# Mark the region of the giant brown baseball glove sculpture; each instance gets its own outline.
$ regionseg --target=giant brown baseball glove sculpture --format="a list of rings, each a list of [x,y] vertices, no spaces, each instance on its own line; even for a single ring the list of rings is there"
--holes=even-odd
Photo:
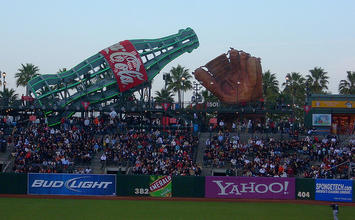
[[[253,57],[249,54],[242,51],[238,51],[232,48],[228,52],[228,54],[223,54],[210,61],[206,65],[195,70],[194,74],[196,79],[202,82],[202,85],[216,96],[223,102],[229,104],[233,104],[243,102],[249,102],[259,100],[262,96],[262,70],[260,60],[260,58]]]

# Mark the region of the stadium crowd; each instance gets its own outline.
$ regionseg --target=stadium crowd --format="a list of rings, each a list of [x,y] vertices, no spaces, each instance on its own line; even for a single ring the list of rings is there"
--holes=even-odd
[[[265,133],[276,134],[274,133],[291,134],[293,130],[296,137],[301,133],[305,133],[305,129],[297,123],[292,123],[291,120],[273,120],[267,119],[266,121],[262,121],[258,119],[244,119],[230,122],[228,130],[232,132],[236,132],[240,134],[247,133],[253,134],[257,133],[262,134],[260,133]],[[225,131],[227,130],[227,126],[225,121],[221,119],[216,124],[211,124],[209,130],[213,132]],[[292,127],[295,126],[295,129]]]
[[[26,127],[19,126],[14,132],[14,149],[12,154],[15,158],[13,170],[16,172],[38,172],[42,173],[71,172],[69,173],[75,172],[73,164],[89,165],[95,152],[98,150],[94,148],[95,144],[100,142],[99,138],[95,136],[95,132],[93,127],[83,128],[85,127],[76,127],[80,123],[75,123],[69,128],[64,129],[60,128],[50,128],[40,122]]]
[[[109,117],[97,118],[73,118],[69,120],[62,120],[60,126],[53,128],[48,127],[44,121],[38,121],[28,126],[16,126],[10,138],[13,138],[14,148],[12,154],[15,159],[13,168],[14,172],[29,172],[52,173],[63,172],[88,173],[92,172],[89,166],[92,159],[96,154],[100,153],[103,164],[109,164],[134,167],[131,172],[135,174],[184,175],[201,175],[201,169],[193,161],[194,154],[198,146],[198,138],[193,136],[187,128],[180,124],[165,130],[158,128],[154,129],[154,126],[160,126],[160,121],[151,121],[131,116],[124,119],[119,119],[116,114]],[[79,165],[88,166],[88,168],[78,168],[74,165]]]
[[[150,121],[143,117],[134,117],[119,118],[114,112],[105,117],[81,118],[74,117],[63,121],[56,127],[48,127],[44,120],[37,120],[29,125],[21,124],[21,120],[13,123],[12,132],[7,141],[13,144],[12,155],[14,159],[13,172],[24,172],[57,173],[61,172],[78,173],[91,173],[90,164],[93,158],[97,155],[101,158],[102,168],[107,165],[130,167],[129,171],[133,174],[182,175],[201,175],[201,167],[196,164],[195,160],[199,142],[198,137],[192,134],[191,126],[182,121],[166,128],[162,126],[159,120]],[[223,123],[219,123],[217,128],[219,132],[207,139],[203,160],[206,167],[230,167],[232,172],[228,172],[227,175],[289,177],[297,176],[309,178],[345,178],[349,173],[349,162],[355,163],[355,141],[351,141],[345,145],[340,143],[336,136],[330,136],[322,138],[313,135],[307,136],[303,139],[293,138],[288,140],[271,135],[261,138],[255,137],[267,130],[273,132],[290,132],[290,123],[284,122],[274,123],[270,121],[263,125],[257,121],[246,120],[242,122],[233,123],[230,129],[235,132],[230,133]],[[248,140],[243,142],[237,134],[253,133]]]
[[[242,143],[237,135],[233,135],[228,132],[220,132],[206,141],[206,148],[204,156],[204,166],[223,167],[229,166],[236,171],[234,174],[245,176],[293,177],[298,176],[309,178],[343,178],[348,176],[349,161],[355,163],[355,142],[353,141],[345,146],[341,145],[335,136],[330,136],[320,139],[316,136],[308,136],[301,140],[289,139],[291,140],[268,138],[250,138],[247,142]]]
[[[133,167],[132,172],[134,174],[179,175],[201,175],[201,168],[196,165],[193,161],[193,157],[198,147],[198,138],[193,136],[187,129],[179,129],[174,132],[169,132],[164,136],[160,130],[153,130],[149,132],[130,129],[128,132],[120,135],[113,135],[105,138],[105,152],[108,163],[119,165],[126,165],[126,163]]]

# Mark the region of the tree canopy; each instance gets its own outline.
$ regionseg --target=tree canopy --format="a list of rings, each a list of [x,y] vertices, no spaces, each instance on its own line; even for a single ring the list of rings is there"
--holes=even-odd
[[[339,83],[339,89],[338,89],[340,94],[345,94],[354,95],[355,93],[355,72],[353,71],[347,71],[347,79],[345,80],[341,80]]]

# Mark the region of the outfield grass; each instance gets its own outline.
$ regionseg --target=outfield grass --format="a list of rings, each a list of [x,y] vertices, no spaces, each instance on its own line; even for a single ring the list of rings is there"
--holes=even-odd
[[[213,202],[171,201],[140,201],[118,200],[98,200],[44,199],[3,198],[2,198],[0,198],[0,220],[9,220],[14,219],[19,220],[23,219],[30,220],[53,220],[57,219],[62,220],[76,219],[88,220],[93,219],[97,220],[124,219],[217,219],[221,220],[226,219],[259,220],[283,220],[288,219],[293,220],[306,220],[310,219],[325,220],[332,220],[332,212],[330,207],[322,205],[309,205],[278,203],[251,203],[229,202]],[[339,220],[355,220],[355,207],[340,207]]]

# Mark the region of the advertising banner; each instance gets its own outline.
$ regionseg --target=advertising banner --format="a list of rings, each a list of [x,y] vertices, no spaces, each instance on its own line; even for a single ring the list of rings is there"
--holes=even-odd
[[[28,194],[56,195],[116,195],[116,175],[95,175],[73,174],[49,174],[29,173],[28,176]]]
[[[331,126],[331,114],[313,114],[312,117],[312,125],[315,126]]]
[[[150,183],[149,188],[150,196],[155,197],[172,197],[172,177],[170,176],[150,176]]]
[[[253,199],[295,199],[295,178],[274,178],[260,177],[256,178],[252,177],[221,177],[207,176],[205,184],[205,197],[210,198],[232,198],[236,199],[240,198]]]
[[[346,101],[348,100],[340,101],[330,100],[326,101],[322,101],[318,100],[319,101],[312,101],[312,107],[315,108],[355,108],[355,101]]]
[[[323,179],[316,179],[315,200],[328,201],[348,202],[352,202],[352,198],[353,184],[351,180],[347,180]]]

